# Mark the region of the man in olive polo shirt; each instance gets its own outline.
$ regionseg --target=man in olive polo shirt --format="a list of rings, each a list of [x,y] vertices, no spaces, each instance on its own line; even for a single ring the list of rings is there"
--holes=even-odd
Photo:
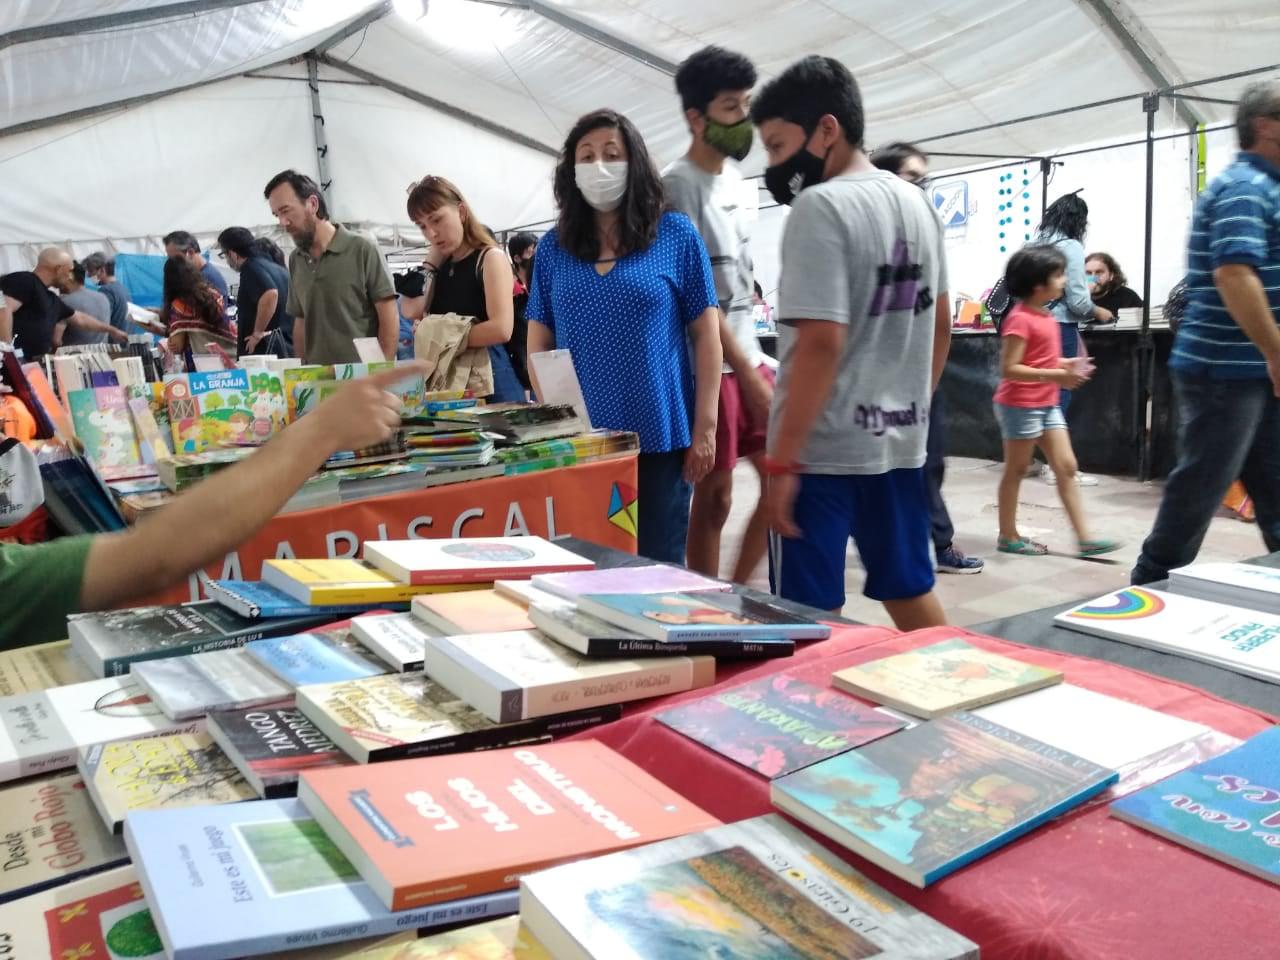
[[[377,248],[366,239],[330,222],[319,186],[311,178],[289,169],[273,177],[263,191],[273,214],[297,246],[289,258],[289,291],[287,312],[294,317],[294,351],[309,365],[360,361],[353,342],[357,338],[377,337],[385,359],[395,359],[399,327],[393,283]]]

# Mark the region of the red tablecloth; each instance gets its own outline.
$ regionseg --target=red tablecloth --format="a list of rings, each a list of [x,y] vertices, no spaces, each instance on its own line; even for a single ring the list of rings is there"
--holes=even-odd
[[[881,885],[979,944],[984,960],[1274,960],[1280,956],[1280,891],[1273,885],[1109,817],[1105,805],[1071,813],[921,891],[833,844],[826,844]],[[805,648],[794,658],[726,669],[714,689],[782,671],[825,686],[833,670],[961,634],[985,649],[1062,670],[1069,682],[1197,722],[1242,739],[1269,727],[1272,719],[1187,686],[1100,661],[1017,645],[945,627],[904,636],[873,628],[839,628],[830,640]],[[649,702],[617,722],[582,734],[606,743],[727,823],[770,811],[767,780],[671,730],[652,716],[677,701],[708,695],[704,689]]]

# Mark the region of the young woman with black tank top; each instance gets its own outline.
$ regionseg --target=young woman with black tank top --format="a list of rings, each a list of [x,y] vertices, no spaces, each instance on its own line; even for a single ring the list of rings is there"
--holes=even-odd
[[[454,313],[478,318],[470,331],[467,347],[487,347],[493,373],[494,393],[487,399],[491,402],[525,401],[524,389],[516,376],[505,346],[513,331],[512,270],[505,254],[487,229],[480,223],[456,186],[444,178],[429,175],[412,186],[408,200],[408,212],[431,246],[425,263],[426,281],[423,296],[402,305],[406,316],[419,320],[428,314]]]

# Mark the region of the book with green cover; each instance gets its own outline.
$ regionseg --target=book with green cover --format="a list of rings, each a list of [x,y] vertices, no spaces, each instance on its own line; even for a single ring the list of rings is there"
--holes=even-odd
[[[1118,773],[969,713],[956,712],[839,755],[772,782],[772,804],[808,826],[921,889],[1100,793],[1117,780]]]
[[[3,813],[4,827],[0,842],[3,848],[3,867],[0,871],[0,902],[27,896],[40,890],[119,865],[129,860],[124,844],[105,828],[86,791],[84,782],[77,772],[68,772],[29,780],[0,789],[0,809]]]
[[[156,470],[160,479],[171,492],[180,492],[211,475],[248,457],[254,452],[251,446],[208,449],[194,453],[178,454],[159,460],[156,464]]]
[[[333,381],[334,373],[332,365],[316,365],[312,364],[289,368],[283,371],[282,377],[286,401],[286,418],[288,423],[294,422],[299,415],[297,410],[298,394],[297,387],[301,385],[313,385],[318,381]],[[310,402],[310,398],[303,395],[304,402]]]
[[[205,731],[132,740],[121,740],[93,746],[81,754],[78,767],[102,820],[113,833],[120,833],[127,815],[136,811],[212,805],[257,799],[255,791]]]
[[[90,459],[102,477],[107,481],[143,476],[151,470],[143,463],[126,400],[124,389],[118,386],[69,391],[68,398],[71,415],[77,435],[84,445]]]
[[[1061,672],[985,651],[958,637],[837,671],[832,678],[836,687],[847,692],[923,718],[933,718],[952,711],[971,709],[1061,682],[1064,676]]]
[[[771,779],[789,773],[902,729],[907,723],[830,688],[819,688],[783,673],[730,688],[696,700],[686,701],[656,715],[659,721],[699,743]]]
[[[521,879],[520,910],[522,922],[556,960],[935,960],[978,960],[978,946],[883,889],[774,814],[527,875]]]
[[[171,375],[165,378],[165,397],[169,413],[175,453],[195,453],[214,447],[236,444],[250,439],[253,414],[248,370],[232,369]]]

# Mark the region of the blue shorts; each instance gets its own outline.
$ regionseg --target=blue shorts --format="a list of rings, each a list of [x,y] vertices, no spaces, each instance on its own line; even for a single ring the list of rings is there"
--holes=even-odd
[[[1068,428],[1062,409],[1058,406],[1040,407],[1033,408],[1009,406],[998,402],[993,403],[995,414],[1004,440],[1028,440],[1040,438],[1046,431]]]
[[[911,468],[875,475],[834,475],[802,474],[794,511],[795,520],[804,537],[792,540],[771,533],[770,568],[772,590],[782,598],[826,610],[839,610],[845,603],[845,564],[848,541],[852,536],[866,571],[864,595],[880,602],[915,598],[929,592],[936,583],[931,541],[929,501],[923,468]]]

